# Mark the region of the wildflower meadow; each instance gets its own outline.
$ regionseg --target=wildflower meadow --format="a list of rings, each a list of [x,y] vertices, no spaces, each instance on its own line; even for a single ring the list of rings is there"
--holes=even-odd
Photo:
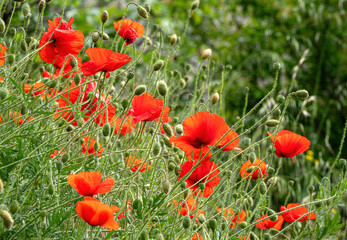
[[[323,240],[347,239],[347,170],[346,158],[347,104],[347,34],[346,1],[324,0],[279,1],[183,0],[116,1],[46,0],[1,0],[0,9],[0,239],[163,239],[222,240],[316,239]]]

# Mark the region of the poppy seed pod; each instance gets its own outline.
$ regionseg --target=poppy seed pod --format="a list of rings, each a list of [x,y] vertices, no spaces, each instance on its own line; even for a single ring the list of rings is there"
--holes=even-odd
[[[6,29],[6,25],[2,18],[0,18],[0,33],[3,33],[5,30]]]
[[[162,80],[158,82],[157,85],[157,89],[160,95],[164,97],[167,95],[168,87],[167,89],[167,84],[163,81]]]
[[[310,96],[309,95],[308,91],[303,89],[304,90],[298,90],[295,92],[295,96],[300,99],[306,99]]]
[[[273,64],[273,68],[277,71],[281,69],[281,64],[278,62],[277,62]]]
[[[188,229],[190,226],[191,221],[189,217],[190,216],[185,216],[183,219],[182,224],[183,228]]]
[[[199,224],[200,223],[204,223],[206,220],[206,216],[205,218],[204,214],[200,214],[198,217]]]
[[[111,129],[109,123],[106,123],[103,127],[102,132],[104,134],[102,135],[106,137],[110,135],[111,131]]]
[[[195,0],[191,5],[191,11],[193,11],[197,8],[199,7],[200,1],[199,0]]]
[[[0,87],[0,100],[2,100],[6,98],[7,98],[7,97],[9,93],[7,89],[7,88],[2,87],[1,89]]]
[[[140,85],[138,86],[137,86],[134,92],[135,95],[142,95],[145,91],[146,93],[147,88],[146,85]]]
[[[203,51],[201,57],[202,55],[202,59],[206,59],[210,58],[212,54],[212,50],[209,48],[207,49],[206,49]]]
[[[215,104],[219,101],[219,97],[220,98],[218,93],[214,93],[212,96],[211,102],[213,103],[211,104]]]
[[[171,127],[168,123],[164,123],[163,125],[163,129],[166,134],[170,137],[173,136],[173,132]]]
[[[148,14],[147,10],[143,7],[139,5],[137,7],[137,11],[140,17],[142,17],[142,18],[147,20],[148,18]]]
[[[265,124],[266,124],[266,126],[270,127],[274,127],[278,125],[280,121],[278,120],[272,119],[268,119],[270,120],[267,120]]]
[[[6,210],[2,209],[0,212],[0,216],[3,220],[5,228],[9,230],[11,230],[13,226],[14,221],[13,220],[11,214]]]
[[[39,12],[43,12],[44,8],[45,8],[46,2],[45,0],[40,0],[39,3],[38,7],[39,11]]]
[[[263,182],[265,181],[261,181],[259,185],[259,192],[263,195],[267,192],[267,188],[265,183]]]
[[[179,124],[175,126],[175,130],[177,133],[178,134],[182,134],[183,132],[183,126],[180,124]]]
[[[106,10],[102,12],[104,13],[101,14],[101,17],[100,17],[103,24],[106,22],[107,22],[108,18],[109,20],[109,15],[107,11]]]
[[[26,17],[30,14],[31,14],[31,11],[30,7],[28,3],[24,3],[22,6],[22,10],[21,8],[23,16]]]
[[[161,70],[165,63],[163,60],[160,59],[158,60],[154,63],[153,70],[153,71],[157,71]]]
[[[94,33],[93,31],[91,38],[92,36],[92,40],[94,43],[97,42],[100,38],[100,34],[99,33],[94,31]]]
[[[285,99],[286,98],[282,95],[278,95],[276,98],[277,103],[280,104],[284,103]]]
[[[212,230],[214,231],[215,230],[217,226],[217,222],[216,219],[210,219],[208,222],[208,227]]]
[[[178,35],[175,34],[171,35],[170,40],[170,44],[173,45],[177,43],[177,36]]]

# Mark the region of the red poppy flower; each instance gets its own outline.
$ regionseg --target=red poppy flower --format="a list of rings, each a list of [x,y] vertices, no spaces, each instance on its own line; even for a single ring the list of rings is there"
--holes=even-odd
[[[120,37],[122,37],[125,41],[125,45],[128,45],[134,42],[135,42],[136,38],[143,36],[144,32],[144,26],[139,23],[135,21],[131,21],[130,19],[121,19],[114,23],[114,27],[116,31],[118,31],[118,33]],[[120,28],[119,32],[118,30],[119,28]]]
[[[5,62],[5,58],[4,55],[5,57],[5,52],[8,48],[7,47],[0,44],[0,66],[3,66]]]
[[[131,155],[126,158],[127,166],[130,167],[131,167],[131,171],[134,172],[138,171],[138,169],[141,168],[139,171],[139,172],[143,172],[154,167],[150,167],[152,166],[146,168],[147,163],[142,161],[142,159],[136,159],[136,157]]]
[[[22,118],[22,114],[18,112],[12,111],[11,110],[10,115],[15,121],[18,125],[22,125],[24,122],[24,120]],[[29,121],[31,121],[35,118],[31,117],[30,117],[26,120]]]
[[[133,117],[130,117],[125,120],[122,125],[122,119],[118,117],[114,116],[110,121],[111,122],[110,126],[114,127],[114,134],[117,134],[120,128],[120,135],[124,136],[125,134],[130,133],[132,132],[135,127],[135,124],[131,123],[133,122]]]
[[[265,162],[258,159],[256,159],[253,164],[249,160],[244,163],[241,167],[240,171],[240,175],[241,177],[245,177],[248,179],[250,179],[250,177],[254,180],[256,180],[261,177],[265,177],[269,174],[265,173],[268,165]],[[252,175],[250,176],[250,172],[248,172],[248,169],[252,167],[259,167],[261,170],[261,174],[259,174],[259,170],[258,168],[254,171]]]
[[[72,174],[67,177],[68,182],[80,195],[85,196],[91,196],[99,194],[105,194],[111,190],[113,188],[115,180],[111,177],[107,177],[104,181],[101,182],[102,174],[99,172],[81,172],[83,173],[76,174]]]
[[[25,84],[24,87],[24,91],[27,95],[30,91],[32,97],[33,96],[39,96],[43,99],[47,98],[45,94],[43,94],[47,89],[48,91],[48,86],[41,82],[37,82],[32,86],[28,84]]]
[[[243,210],[241,210],[239,214],[234,215],[234,213],[233,209],[224,207],[223,210],[223,216],[228,220],[226,221],[230,222],[234,224],[229,227],[235,228],[236,227],[236,223],[240,224],[240,223],[245,221],[246,216],[246,212]],[[219,213],[222,212],[222,209],[216,206],[216,208]]]
[[[124,213],[127,211],[123,206],[122,208],[122,212],[117,216],[117,220],[119,220],[123,218],[124,217]],[[132,211],[131,201],[129,199],[127,202],[128,210],[131,211]],[[129,216],[132,214],[128,213]]]
[[[164,99],[157,99],[153,98],[151,94],[147,93],[144,93],[143,95],[137,96],[134,97],[131,103],[132,107],[128,112],[127,116],[134,116],[133,123],[134,124],[136,124],[141,121],[152,121],[160,118],[163,108]],[[169,119],[168,114],[170,110],[169,106],[165,106],[165,107],[162,119],[163,122],[168,122]]]
[[[282,216],[280,215],[277,216],[278,219],[276,221],[272,221],[269,219],[267,214],[257,219],[256,222],[265,218],[268,218],[256,224],[256,226],[260,229],[268,229],[273,228],[279,231],[280,230],[282,226],[284,221]]]
[[[114,220],[113,214],[118,211],[119,211],[119,208],[115,206],[110,207],[105,204],[102,203],[98,200],[91,197],[86,197],[85,196],[84,201],[81,201],[77,202],[76,207],[76,211],[79,217],[92,226],[101,226],[107,228],[112,231],[119,228],[119,224]]]
[[[192,189],[195,196],[199,195],[200,196],[207,197],[213,193],[213,188],[220,182],[220,178],[219,171],[217,164],[209,160],[206,160],[200,164],[190,175],[186,180],[187,186]],[[191,169],[192,169],[194,164],[193,161],[186,161],[182,166],[181,172],[178,181],[183,177],[188,174]],[[205,183],[205,190],[199,190],[199,183]]]
[[[275,146],[275,154],[279,157],[283,157],[292,158],[293,162],[295,163],[294,159],[293,157],[304,152],[309,149],[310,143],[310,141],[306,138],[302,136],[287,130],[281,130],[283,131],[279,131],[275,139],[275,135],[271,137],[272,143],[275,140],[274,146]],[[268,136],[272,134],[268,132]]]
[[[51,153],[50,158],[55,158],[58,154],[61,158],[65,152],[66,151],[62,150],[57,151],[59,150],[54,150],[52,154]]]
[[[69,22],[67,23],[60,18],[62,17],[57,17],[52,21],[48,20],[49,24],[48,31],[44,33],[42,38],[39,44],[39,48],[44,47],[39,51],[39,55],[44,62],[50,63],[54,63],[55,66],[61,68],[64,62],[65,57],[70,54],[76,57],[84,45],[84,36],[82,32],[77,30],[72,30],[71,26],[74,20],[73,18],[70,18]],[[50,43],[43,47],[50,39]]]
[[[314,213],[312,213],[308,214],[308,212],[307,208],[304,206],[300,207],[297,206],[301,206],[301,204],[295,203],[290,203],[286,206],[288,207],[281,206],[280,211],[284,213],[281,214],[284,220],[285,221],[290,223],[295,221],[300,218],[299,222],[307,221],[310,220],[314,220],[316,217]],[[297,207],[298,207],[298,208],[285,212],[282,211]],[[306,214],[307,214],[304,218],[303,216]]]
[[[247,236],[242,236],[238,239],[241,240],[250,240],[249,236],[247,239]]]
[[[188,196],[185,201],[181,206],[179,210],[181,215],[185,217],[188,213],[191,220],[196,214],[196,218],[195,221],[198,222],[198,216],[205,213],[205,211],[197,210],[196,212],[197,206],[197,205],[196,201],[193,196]],[[177,207],[178,205],[177,201],[173,200],[174,205]]]
[[[130,61],[132,58],[125,54],[119,53],[114,53],[111,49],[95,48],[89,48],[86,50],[86,54],[88,55],[91,60],[88,61],[82,64],[82,70],[84,75],[87,76],[93,75],[99,72],[106,72],[113,71],[121,67]]]
[[[194,233],[192,239],[190,240],[203,240],[203,238],[200,233]]]
[[[84,137],[84,141],[82,145],[83,148],[82,149],[83,154],[91,155],[89,154],[91,154],[100,156],[104,150],[101,143],[99,143],[99,148],[96,153],[95,148],[95,144],[96,140],[94,139],[89,140],[89,136],[85,136],[87,137]]]
[[[238,135],[237,133],[231,130],[222,140],[223,135],[230,129],[224,120],[224,119],[217,115],[206,111],[202,111],[204,112],[199,112],[190,117],[185,119],[183,123],[184,136],[176,137],[174,136],[170,138],[170,142],[174,142],[175,146],[181,148],[185,152],[187,157],[190,158],[192,153],[194,157],[202,155],[203,157],[209,150],[208,146],[212,146],[216,144],[217,147],[224,147],[222,151],[239,150],[237,147],[240,140],[239,138],[235,139]],[[233,140],[234,138],[235,140],[227,145],[227,143]],[[221,141],[217,145],[217,143],[221,138]]]

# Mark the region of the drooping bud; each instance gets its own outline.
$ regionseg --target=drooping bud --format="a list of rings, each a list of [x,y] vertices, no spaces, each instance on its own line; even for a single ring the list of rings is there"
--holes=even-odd
[[[286,98],[282,95],[278,95],[276,98],[277,103],[280,104],[284,103],[285,99]]]
[[[2,18],[0,18],[0,33],[3,33],[5,31],[6,27],[6,25]]]
[[[102,132],[104,134],[102,135],[106,137],[110,135],[111,131],[111,129],[109,123],[106,123],[103,127]]]
[[[344,168],[342,167],[346,166],[346,159],[341,159],[343,158],[339,159],[339,164],[340,168]]]
[[[270,127],[274,127],[278,125],[280,121],[275,119],[271,119],[267,120],[265,124],[266,124],[266,126]]]
[[[254,203],[253,198],[252,197],[248,197],[246,201],[247,204],[252,207]]]
[[[81,78],[80,74],[76,73],[74,77],[74,81],[76,85],[79,85],[81,80]]]
[[[183,228],[188,229],[190,226],[191,221],[189,217],[190,216],[185,216],[183,219],[182,224]]]
[[[158,82],[157,85],[157,89],[160,95],[163,96],[163,97],[167,95],[168,88],[167,87],[166,83],[162,80]]]
[[[61,162],[56,162],[56,167],[59,173],[61,171],[63,167],[63,163]]]
[[[199,0],[195,0],[191,5],[191,11],[193,11],[197,8],[199,7],[200,1]]]
[[[163,180],[165,181],[162,181],[161,185],[161,189],[163,193],[168,194],[170,192],[171,188],[170,184],[167,180]]]
[[[211,219],[208,221],[208,225],[207,225],[210,229],[214,231],[215,230],[217,226],[217,222],[216,219]]]
[[[146,93],[147,88],[146,85],[140,85],[138,86],[137,86],[134,92],[135,95],[142,95],[145,91]]]
[[[0,89],[0,100],[2,100],[6,98],[7,98],[7,97],[9,94],[8,90],[6,90],[8,89],[3,87],[1,88]]]
[[[17,31],[16,32],[16,28],[12,27],[10,29],[10,34],[11,36],[15,36]],[[5,26],[1,26],[2,25],[1,21],[4,21],[0,18],[0,34],[1,32],[2,27],[6,27]]]
[[[164,144],[169,148],[173,148],[174,144],[171,142],[170,144],[170,138],[166,136],[164,136],[164,140],[163,138],[164,142]]]
[[[170,162],[168,166],[168,169],[170,172],[174,170],[176,166],[173,162]]]
[[[172,34],[170,38],[170,44],[173,45],[177,43],[177,35],[176,34]]]
[[[295,96],[300,99],[307,99],[309,96],[309,94],[307,90],[301,89],[303,90],[298,90],[295,92]]]
[[[102,12],[104,13],[101,14],[101,20],[104,25],[105,21],[106,23],[109,18],[109,15],[107,11],[106,10]]]
[[[43,12],[43,10],[44,10],[46,5],[46,1],[44,0],[40,0],[39,3],[38,7],[39,11],[39,12]]]
[[[15,55],[11,54],[12,55],[8,55],[7,60],[10,65],[12,65],[15,61]]]
[[[308,187],[308,191],[311,195],[314,190],[315,189],[313,185],[309,185]]]
[[[293,180],[289,180],[288,183],[288,185],[292,187],[294,185],[294,181]]]
[[[163,129],[166,134],[170,137],[173,136],[173,132],[171,127],[168,123],[164,123],[163,125]]]
[[[185,79],[181,78],[180,81],[180,85],[183,89],[186,85],[186,83]]]
[[[208,49],[205,49],[202,53],[202,59],[206,59],[210,58],[212,54],[212,51],[209,47]]]
[[[252,151],[249,155],[249,159],[252,163],[253,162],[256,160],[256,154],[253,152]]]
[[[153,145],[153,147],[152,152],[154,156],[158,156],[160,152],[161,149],[160,144],[159,142],[155,142]]]
[[[110,38],[108,34],[104,32],[102,36],[102,39],[105,41],[109,40]]]
[[[48,193],[49,195],[53,195],[55,191],[55,189],[53,183],[50,183],[48,187]]]
[[[157,71],[161,70],[165,63],[163,60],[160,59],[158,60],[154,63],[153,70],[153,71]]]
[[[204,223],[206,220],[206,218],[204,214],[200,214],[198,217],[199,224],[200,223]]]
[[[22,13],[24,17],[27,17],[30,13],[31,15],[31,10],[29,4],[27,3],[23,3],[22,7],[21,11],[22,9]]]
[[[13,226],[14,221],[13,220],[11,215],[7,210],[3,209],[1,210],[0,211],[0,216],[3,220],[5,228],[9,230],[11,230]]]
[[[97,32],[95,31],[93,32],[91,38],[92,36],[92,40],[94,43],[97,42],[100,38],[100,34]]]
[[[140,17],[142,17],[142,18],[147,20],[148,18],[148,14],[147,10],[143,7],[139,5],[137,7],[137,11]]]
[[[264,181],[261,181],[259,185],[259,191],[262,195],[266,194],[267,190],[267,187]]]
[[[62,157],[62,162],[64,163],[68,161],[69,159],[69,153],[65,153]]]
[[[271,239],[271,235],[269,233],[265,233],[264,236],[264,240],[270,240]]]
[[[216,104],[219,100],[219,98],[220,98],[218,93],[214,93],[212,96],[211,100],[212,104]]]
[[[94,150],[97,152],[99,150],[100,146],[100,144],[98,140],[96,140],[94,144]]]
[[[181,124],[177,124],[179,125],[176,125],[175,130],[177,133],[178,134],[182,134],[183,132],[183,126]]]
[[[176,166],[175,169],[175,175],[178,176],[179,176],[181,171],[180,167]]]
[[[17,200],[13,200],[9,206],[10,213],[14,214],[18,211],[19,207],[20,207],[18,202]]]

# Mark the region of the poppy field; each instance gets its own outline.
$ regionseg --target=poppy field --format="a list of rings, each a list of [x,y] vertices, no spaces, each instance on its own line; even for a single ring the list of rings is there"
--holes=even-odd
[[[256,2],[228,1],[155,1],[110,1],[2,0],[0,6],[0,225],[0,239],[190,239],[194,240],[345,239],[347,218],[346,110],[347,100],[346,69],[336,67],[336,62],[346,63],[346,35],[345,4],[332,1],[329,9],[322,3],[303,0],[298,3],[282,0],[276,3],[270,1],[261,7]],[[312,32],[300,29],[307,18],[313,33],[315,41],[310,42]],[[290,37],[282,37],[284,25],[292,30]],[[222,4],[231,8],[219,10]]]

